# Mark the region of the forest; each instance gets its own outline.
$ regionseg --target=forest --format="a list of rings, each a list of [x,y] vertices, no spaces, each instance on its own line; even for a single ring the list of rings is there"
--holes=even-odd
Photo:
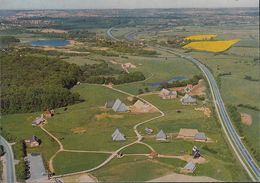
[[[5,49],[0,52],[1,62],[1,98],[0,102],[1,106],[1,112],[4,114],[10,113],[33,112],[47,109],[48,108],[57,108],[80,102],[80,96],[76,93],[72,93],[69,89],[76,85],[78,81],[85,83],[106,84],[111,82],[114,84],[120,84],[144,80],[145,76],[140,72],[127,73],[124,71],[110,67],[108,63],[104,62],[98,64],[79,66],[75,64],[70,64],[58,58],[52,58],[45,56],[33,56],[30,54],[25,55],[23,50]]]
[[[78,66],[61,61],[61,60],[52,58],[35,56],[26,56],[13,50],[0,51],[1,63],[1,112],[4,114],[8,113],[31,112],[52,108],[60,107],[75,103],[80,100],[78,93],[73,93],[68,90],[77,83],[77,79],[80,74],[80,70]]]

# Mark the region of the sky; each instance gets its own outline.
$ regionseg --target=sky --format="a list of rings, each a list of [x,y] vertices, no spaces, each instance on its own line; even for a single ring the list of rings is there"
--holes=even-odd
[[[233,7],[259,7],[259,0],[0,0],[0,9],[114,9],[112,8],[118,9],[125,8],[123,9],[144,8],[210,8]]]

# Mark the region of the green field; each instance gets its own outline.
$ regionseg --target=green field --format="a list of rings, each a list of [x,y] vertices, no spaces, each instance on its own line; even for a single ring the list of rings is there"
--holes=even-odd
[[[60,152],[54,160],[54,166],[55,172],[57,175],[69,173],[77,172],[93,168],[97,166],[103,162],[109,155],[105,154],[88,153],[70,152]]]
[[[165,160],[160,158],[158,159],[152,160],[142,156],[131,156],[127,157],[124,157],[120,159],[116,159],[111,162],[105,166],[103,168],[93,172],[94,176],[99,178],[99,181],[146,181],[152,179],[169,174],[170,173],[175,170],[175,171],[180,169],[179,168],[185,165],[185,162],[177,159]]]

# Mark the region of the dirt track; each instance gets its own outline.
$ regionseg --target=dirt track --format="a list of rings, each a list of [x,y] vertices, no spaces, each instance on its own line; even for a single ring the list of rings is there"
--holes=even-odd
[[[161,177],[151,180],[147,181],[150,182],[220,182],[220,181],[209,177],[203,176],[192,176],[180,174],[174,173]]]

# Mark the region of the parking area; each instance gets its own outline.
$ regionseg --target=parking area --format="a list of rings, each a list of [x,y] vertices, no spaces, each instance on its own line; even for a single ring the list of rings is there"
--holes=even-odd
[[[29,168],[30,174],[30,178],[26,180],[28,181],[26,182],[33,182],[37,180],[38,179],[46,178],[47,177],[47,173],[44,166],[43,161],[41,154],[37,153],[30,153],[32,154],[28,154],[27,158],[28,158],[30,169]]]

